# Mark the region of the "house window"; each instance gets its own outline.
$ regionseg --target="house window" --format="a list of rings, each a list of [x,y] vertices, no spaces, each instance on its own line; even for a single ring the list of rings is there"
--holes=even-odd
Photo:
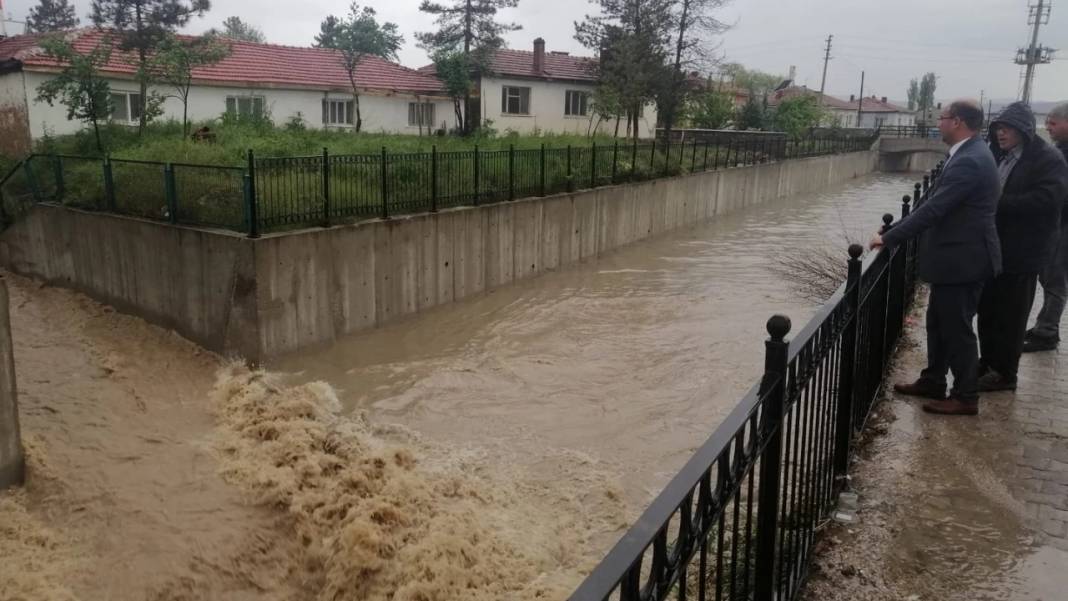
[[[133,92],[111,92],[111,98],[112,106],[111,119],[115,121],[129,123],[134,123],[140,121],[141,111],[141,94]]]
[[[434,104],[428,103],[409,103],[408,108],[408,125],[413,127],[418,126],[424,126],[431,127],[434,123]]]
[[[588,92],[568,90],[565,95],[565,115],[570,116],[586,116],[588,113],[588,103],[590,94]]]
[[[234,114],[241,117],[246,117],[261,118],[264,114],[264,98],[260,96],[230,96],[226,98],[226,109],[227,113]]]
[[[352,125],[354,117],[354,102],[350,100],[336,100],[324,99],[322,103],[322,122],[326,125]]]
[[[531,88],[527,87],[504,86],[502,92],[502,114],[528,115],[530,113],[529,106]]]

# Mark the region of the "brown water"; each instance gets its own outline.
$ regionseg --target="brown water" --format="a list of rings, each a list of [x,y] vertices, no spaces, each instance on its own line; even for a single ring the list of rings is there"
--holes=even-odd
[[[363,334],[350,336],[328,347],[283,358],[270,367],[295,374],[293,382],[323,380],[334,386],[345,409],[367,411],[372,421],[401,423],[432,439],[454,445],[491,448],[502,463],[561,471],[561,457],[577,456],[621,477],[628,502],[641,508],[714,428],[759,376],[766,319],[778,311],[790,315],[799,329],[814,309],[772,271],[777,256],[830,244],[845,253],[846,239],[866,241],[886,211],[900,212],[900,199],[914,179],[881,173],[817,194],[781,200],[719,218],[713,223],[628,246],[603,257],[448,306]]]

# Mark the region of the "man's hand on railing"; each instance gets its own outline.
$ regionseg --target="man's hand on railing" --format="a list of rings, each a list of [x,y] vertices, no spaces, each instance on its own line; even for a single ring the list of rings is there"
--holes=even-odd
[[[880,233],[875,233],[869,243],[869,249],[873,250],[879,248],[883,247],[883,241]]]

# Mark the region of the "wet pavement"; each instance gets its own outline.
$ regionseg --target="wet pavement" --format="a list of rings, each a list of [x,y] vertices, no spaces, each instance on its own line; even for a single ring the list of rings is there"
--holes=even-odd
[[[984,394],[979,418],[948,418],[923,414],[919,400],[893,394],[881,407],[874,430],[876,435],[862,452],[854,473],[854,486],[861,498],[858,524],[831,527],[811,583],[807,599],[862,599],[1060,601],[1068,598],[1068,395],[1068,347],[1055,352],[1023,355],[1018,391]],[[911,380],[925,364],[921,311],[913,317],[905,347],[898,359],[893,380]],[[1068,319],[1061,328],[1068,332]]]

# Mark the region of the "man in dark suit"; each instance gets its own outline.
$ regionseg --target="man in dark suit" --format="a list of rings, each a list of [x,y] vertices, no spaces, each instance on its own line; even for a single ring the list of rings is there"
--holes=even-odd
[[[932,399],[923,406],[926,412],[950,415],[976,415],[978,411],[978,355],[977,340],[972,326],[984,282],[996,275],[1001,269],[1001,252],[995,224],[995,217],[1000,189],[996,164],[990,150],[978,134],[983,122],[983,111],[974,100],[959,100],[950,104],[939,116],[939,128],[944,142],[950,146],[949,155],[941,175],[927,200],[911,214],[885,233],[874,235],[870,246],[891,248],[920,235],[920,277],[931,285],[926,319],[928,364],[916,382],[894,385],[899,393]],[[951,369],[954,377],[953,389],[946,398],[946,375]]]
[[[998,169],[1002,190],[996,216],[996,224],[1003,255],[1003,272],[984,286],[978,310],[978,330],[981,353],[979,387],[981,391],[1016,390],[1017,371],[1025,339],[1026,326],[1032,308],[1039,275],[1053,257],[1058,242],[1062,207],[1068,195],[1068,166],[1059,151],[1037,135],[1035,118],[1028,104],[1017,102],[1006,107],[990,124],[990,147],[998,162]]]

